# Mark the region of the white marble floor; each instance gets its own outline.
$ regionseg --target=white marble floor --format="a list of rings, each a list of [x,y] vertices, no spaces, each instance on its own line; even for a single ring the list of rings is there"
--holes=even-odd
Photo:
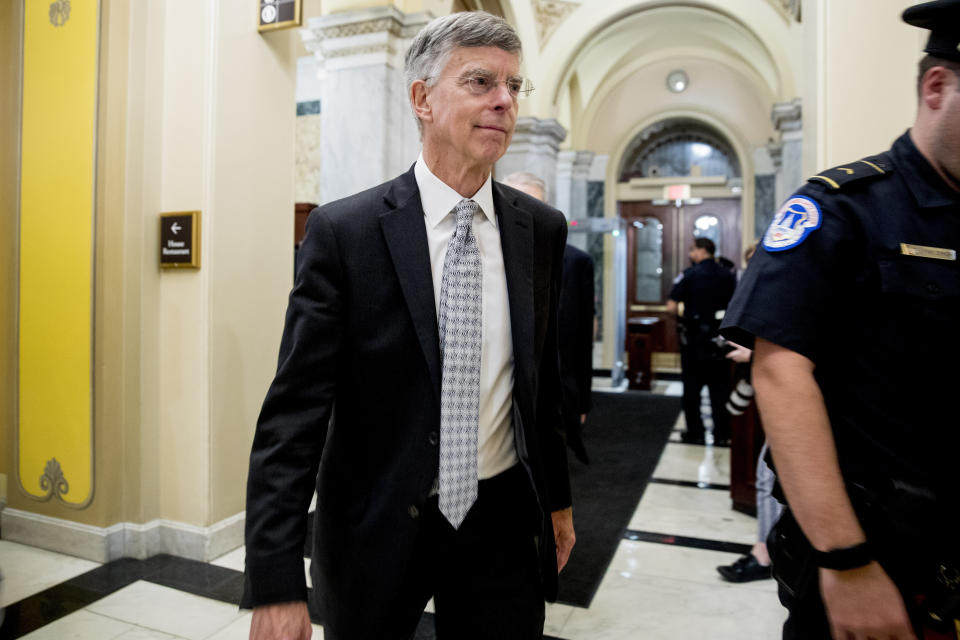
[[[762,640],[778,638],[785,614],[778,602],[774,583],[770,580],[739,585],[722,582],[714,567],[733,562],[739,554],[676,545],[623,539],[589,609],[559,604],[548,605],[545,633],[566,640],[664,640],[680,638],[710,638],[714,640]],[[245,640],[248,636],[250,614],[233,606],[144,581],[138,581],[23,637],[32,640]],[[715,541],[749,544],[755,540],[755,520],[731,510],[728,492],[721,489],[650,483],[629,525],[629,529]],[[15,602],[93,568],[97,564],[12,543],[0,541],[0,567],[5,577],[0,583],[0,605]],[[704,446],[668,443],[653,478],[715,484],[729,484],[729,450]],[[213,565],[242,570],[243,548],[215,560]],[[314,638],[323,638],[321,627],[315,627]]]

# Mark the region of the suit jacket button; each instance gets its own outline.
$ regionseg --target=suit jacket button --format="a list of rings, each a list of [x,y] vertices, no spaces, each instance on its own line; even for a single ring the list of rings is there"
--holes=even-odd
[[[428,441],[431,445],[436,446],[439,442],[439,437],[436,431],[431,431],[428,436]]]
[[[418,507],[415,505],[410,505],[408,508],[408,513],[411,518],[414,519],[418,518],[420,513]]]

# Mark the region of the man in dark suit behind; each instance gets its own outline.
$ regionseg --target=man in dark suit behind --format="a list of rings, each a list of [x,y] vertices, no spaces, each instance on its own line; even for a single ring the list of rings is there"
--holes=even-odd
[[[559,417],[560,394],[556,319],[566,227],[561,213],[513,189],[491,182],[491,168],[509,146],[525,84],[519,75],[520,41],[508,23],[489,14],[464,12],[434,20],[415,38],[406,56],[405,75],[413,111],[421,127],[423,151],[413,168],[393,181],[312,211],[300,254],[281,344],[278,371],[264,402],[253,443],[248,484],[244,607],[253,607],[252,640],[310,637],[303,555],[307,510],[315,487],[317,494],[311,573],[327,640],[411,638],[427,600],[434,596],[438,638],[541,638],[545,600],[556,597],[557,577],[574,543],[569,483]]]
[[[594,263],[589,254],[569,244],[564,249],[562,282],[558,311],[558,327],[561,379],[563,392],[562,415],[567,444],[581,462],[589,465],[589,459],[582,435],[582,428],[592,407],[592,395],[593,347],[595,331]],[[504,178],[504,183],[520,190],[540,200],[545,202],[545,183],[541,178],[530,172],[516,172]]]

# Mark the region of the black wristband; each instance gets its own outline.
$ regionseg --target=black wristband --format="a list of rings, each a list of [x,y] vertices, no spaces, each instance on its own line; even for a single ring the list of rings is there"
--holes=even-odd
[[[841,571],[864,567],[874,560],[867,541],[852,546],[828,551],[821,551],[814,549],[814,561],[818,567]]]

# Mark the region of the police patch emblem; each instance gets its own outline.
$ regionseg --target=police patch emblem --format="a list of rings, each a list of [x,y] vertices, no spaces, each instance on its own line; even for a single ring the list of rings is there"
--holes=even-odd
[[[794,196],[785,203],[775,216],[770,226],[763,237],[762,246],[768,251],[775,252],[790,249],[802,243],[810,233],[821,226],[822,217],[819,205],[813,200],[804,196]]]

